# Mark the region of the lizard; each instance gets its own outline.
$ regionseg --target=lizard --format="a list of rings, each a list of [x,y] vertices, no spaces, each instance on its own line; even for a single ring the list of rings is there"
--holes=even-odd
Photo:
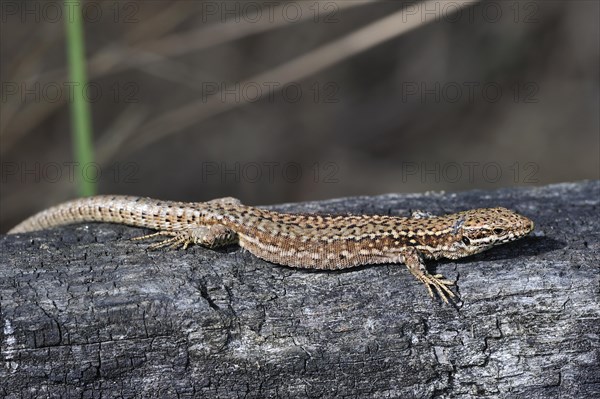
[[[524,237],[534,229],[534,223],[526,217],[503,207],[472,209],[437,217],[419,210],[408,217],[380,215],[335,215],[282,213],[244,205],[237,198],[227,197],[205,202],[185,202],[165,201],[142,197],[114,195],[102,195],[82,198],[66,202],[37,213],[11,229],[8,234],[24,233],[68,224],[86,222],[103,222],[116,223],[151,229],[157,232],[138,237],[133,240],[149,239],[164,236],[163,240],[150,244],[149,249],[167,248],[185,248],[194,243],[211,249],[236,243],[257,257],[273,263],[291,267],[328,270],[344,269],[363,265],[403,263],[417,280],[424,284],[430,296],[434,297],[433,288],[446,303],[458,297],[449,287],[454,283],[440,274],[429,274],[424,261],[444,258],[453,260],[482,252],[492,247]]]

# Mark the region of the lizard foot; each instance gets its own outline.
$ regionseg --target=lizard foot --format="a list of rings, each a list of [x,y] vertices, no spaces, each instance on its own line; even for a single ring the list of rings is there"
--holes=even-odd
[[[185,233],[185,231],[160,231],[155,233],[133,238],[132,240],[144,240],[153,238],[161,236],[165,236],[170,237],[158,242],[152,244],[147,247],[151,250],[159,249],[164,247],[168,247],[172,249],[176,249],[180,247],[185,249],[194,242],[190,235]]]
[[[168,247],[172,249],[176,249],[180,248],[185,249],[191,244],[196,244],[210,248],[216,248],[237,242],[237,234],[232,230],[222,225],[213,225],[170,231],[160,231],[139,237],[133,238],[133,240],[142,240],[149,239],[161,236],[171,237],[150,245],[149,249],[153,250],[161,248]]]
[[[453,285],[453,282],[449,280],[444,278],[441,274],[432,275],[428,273],[424,273],[417,277],[420,281],[424,283],[429,293],[430,297],[434,297],[433,291],[431,287],[432,286],[434,287],[437,293],[442,299],[445,303],[449,303],[448,297],[452,298],[453,301],[456,295],[447,287]]]
[[[447,287],[453,285],[453,282],[445,278],[440,274],[433,275],[428,272],[423,261],[421,254],[414,248],[409,247],[403,253],[403,258],[402,260],[413,275],[426,286],[429,294],[433,299],[434,295],[432,287],[433,286],[437,293],[445,303],[449,303],[449,298],[459,298]]]

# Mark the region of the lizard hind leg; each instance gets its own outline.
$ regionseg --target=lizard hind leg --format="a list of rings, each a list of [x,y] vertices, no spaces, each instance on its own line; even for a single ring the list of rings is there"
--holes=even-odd
[[[173,249],[181,248],[185,249],[191,244],[195,244],[210,248],[216,248],[237,242],[237,234],[232,230],[222,225],[201,226],[179,230],[165,230],[135,238],[132,240],[142,240],[149,239],[161,236],[171,237],[152,244],[147,248],[153,250],[166,247]]]

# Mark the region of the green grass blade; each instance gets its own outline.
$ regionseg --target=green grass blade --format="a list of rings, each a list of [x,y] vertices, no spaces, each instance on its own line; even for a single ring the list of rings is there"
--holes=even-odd
[[[96,190],[95,174],[86,179],[85,172],[94,161],[94,153],[92,143],[92,128],[90,107],[85,95],[87,84],[86,64],[83,25],[80,5],[80,1],[64,0],[67,47],[70,80],[74,87],[72,100],[70,105],[72,138],[75,161],[79,163],[78,174],[79,178],[77,182],[79,195],[84,196],[94,195]],[[90,170],[95,172],[97,168],[90,168]]]

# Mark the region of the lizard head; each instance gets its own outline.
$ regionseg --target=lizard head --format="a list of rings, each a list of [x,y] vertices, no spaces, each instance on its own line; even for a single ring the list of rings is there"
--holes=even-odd
[[[492,247],[516,240],[525,236],[531,232],[534,228],[534,223],[528,218],[510,210],[502,207],[464,211],[458,214],[454,227],[454,234],[453,251],[447,255],[452,258],[458,258],[478,253],[486,250]]]

